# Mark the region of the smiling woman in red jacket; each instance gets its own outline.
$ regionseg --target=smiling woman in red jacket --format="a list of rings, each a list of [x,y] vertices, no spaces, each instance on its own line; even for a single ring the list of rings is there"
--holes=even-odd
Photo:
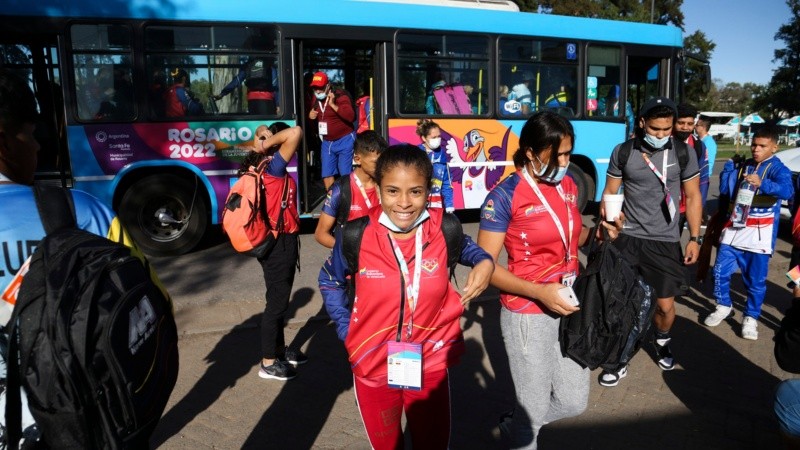
[[[327,311],[335,323],[339,337],[344,341],[354,375],[355,393],[371,446],[375,449],[404,448],[400,417],[405,410],[414,448],[444,449],[448,447],[450,434],[450,401],[448,368],[457,363],[465,348],[459,320],[466,304],[486,288],[494,269],[493,259],[464,234],[461,240],[459,263],[473,267],[461,295],[449,282],[447,244],[442,230],[443,210],[439,208],[427,209],[427,203],[433,167],[425,154],[409,144],[390,147],[379,156],[376,171],[376,180],[380,190],[381,204],[371,209],[361,239],[356,273],[351,274],[343,252],[343,240],[338,235],[331,256],[320,270],[319,283]],[[351,310],[348,306],[346,275],[352,275],[355,282],[355,296]]]

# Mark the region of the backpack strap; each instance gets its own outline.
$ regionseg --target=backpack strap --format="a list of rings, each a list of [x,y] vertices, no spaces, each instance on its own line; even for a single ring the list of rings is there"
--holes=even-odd
[[[289,188],[288,189],[289,181],[289,176],[287,173],[284,177],[284,181],[281,198],[280,209],[279,216],[276,223],[276,232],[281,233],[284,231],[284,213],[287,208],[288,204]]]
[[[66,189],[60,187],[50,186],[39,183],[35,183],[33,189],[34,196],[39,214],[46,233],[50,234],[60,229],[73,228],[77,227],[77,223],[74,202],[71,193]]]
[[[342,228],[341,236],[343,253],[351,274],[355,274],[358,269],[358,257],[363,234],[366,227],[369,222],[369,216],[363,216],[363,217],[346,222]],[[445,213],[442,217],[441,229],[445,239],[447,251],[447,263],[451,278],[453,278],[455,269],[461,256],[463,236],[463,229],[458,218],[454,214]]]
[[[618,166],[621,172],[624,171],[624,168],[630,156],[630,154],[633,148],[634,139],[629,139],[621,144],[618,154]]]
[[[682,142],[676,141],[673,138],[673,147],[676,151],[678,161],[681,172],[683,172],[689,161],[689,154],[688,145]],[[618,154],[618,166],[621,171],[623,171],[632,151],[635,139],[630,139],[621,144]]]
[[[457,265],[461,255],[462,249],[463,233],[463,229],[459,220],[454,214],[444,213],[442,217],[441,229],[445,239],[448,254],[447,261],[450,277],[452,279],[454,279],[456,265]]]
[[[346,223],[350,213],[352,198],[352,194],[350,182],[350,175],[338,177],[338,179],[334,182],[339,185],[340,191],[340,195],[338,207],[336,213],[336,221],[337,225],[342,226]]]
[[[673,139],[673,147],[676,151],[677,158],[681,172],[688,166],[689,158],[689,148],[687,144]],[[699,165],[699,158],[698,160],[698,167]]]
[[[342,248],[343,254],[349,268],[351,275],[356,274],[358,269],[358,258],[364,230],[369,222],[369,216],[364,216],[345,223],[342,229],[341,235],[342,243]]]

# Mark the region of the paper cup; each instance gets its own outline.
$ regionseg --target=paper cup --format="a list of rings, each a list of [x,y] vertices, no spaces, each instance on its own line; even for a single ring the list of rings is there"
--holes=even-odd
[[[609,222],[613,222],[620,214],[622,207],[624,199],[624,194],[604,194],[603,197],[605,213],[605,220]]]

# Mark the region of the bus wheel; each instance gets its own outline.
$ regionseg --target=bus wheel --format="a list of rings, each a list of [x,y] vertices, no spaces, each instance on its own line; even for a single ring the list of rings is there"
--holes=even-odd
[[[206,206],[199,192],[199,187],[183,178],[172,175],[157,175],[144,178],[133,184],[124,194],[119,209],[120,218],[128,231],[139,247],[149,255],[162,256],[183,254],[195,247],[204,234],[208,220]]]
[[[596,187],[594,182],[580,167],[575,164],[569,164],[568,174],[572,177],[576,185],[578,193],[577,206],[579,211],[583,212],[590,199],[594,199]]]

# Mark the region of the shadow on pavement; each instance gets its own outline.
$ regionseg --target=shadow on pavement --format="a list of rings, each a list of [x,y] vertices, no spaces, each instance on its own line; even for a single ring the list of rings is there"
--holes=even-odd
[[[309,336],[305,353],[309,359],[308,363],[299,367],[297,378],[286,383],[268,407],[245,441],[243,448],[307,449],[313,447],[321,430],[327,421],[339,396],[352,387],[352,375],[346,353],[336,334],[333,324],[328,321],[309,321],[303,328],[303,334]],[[326,442],[328,448],[337,448],[336,442]],[[349,436],[343,443],[351,441],[353,436]],[[363,433],[363,429],[353,431]],[[354,407],[355,399],[351,398]],[[295,339],[294,346],[299,343]],[[347,433],[348,429],[340,432]]]
[[[605,421],[589,423],[554,424],[543,428],[539,442],[541,448],[598,449],[626,448],[643,449],[728,449],[781,448],[776,422],[772,415],[772,397],[778,378],[761,368],[703,325],[691,320],[678,316],[672,330],[673,341],[672,348],[678,365],[671,371],[658,371],[659,379],[645,380],[628,379],[604,393],[619,399],[624,403],[626,399],[640,405],[636,414],[610,414]],[[658,397],[658,390],[661,382],[691,414],[666,414],[661,416],[647,404],[647,395]],[[656,363],[651,341],[647,342],[637,358],[646,358]],[[695,308],[693,301],[678,298],[679,303]],[[638,398],[639,392],[646,392],[644,401]],[[640,383],[638,387],[629,384]]]
[[[205,359],[210,364],[205,372],[186,395],[163,415],[151,439],[151,447],[156,448],[178,433],[197,416],[213,405],[220,397],[224,391],[236,385],[237,380],[247,375],[258,362],[260,358],[260,350],[254,339],[252,331],[243,326],[239,329],[235,329],[223,336]],[[245,320],[243,325],[260,319],[260,313]]]
[[[152,447],[156,448],[178,433],[197,416],[213,405],[227,389],[235,386],[238,380],[251,372],[252,368],[258,364],[262,356],[259,343],[260,337],[254,338],[252,329],[260,326],[262,314],[256,314],[248,318],[222,337],[211,352],[206,356],[205,361],[210,364],[208,368],[186,395],[163,415],[151,441]],[[309,302],[315,293],[311,288],[301,288],[293,292],[284,320],[292,319],[299,310]],[[309,321],[297,335],[307,336],[309,325],[317,323]],[[295,338],[291,345],[295,348],[300,348],[304,341]]]

